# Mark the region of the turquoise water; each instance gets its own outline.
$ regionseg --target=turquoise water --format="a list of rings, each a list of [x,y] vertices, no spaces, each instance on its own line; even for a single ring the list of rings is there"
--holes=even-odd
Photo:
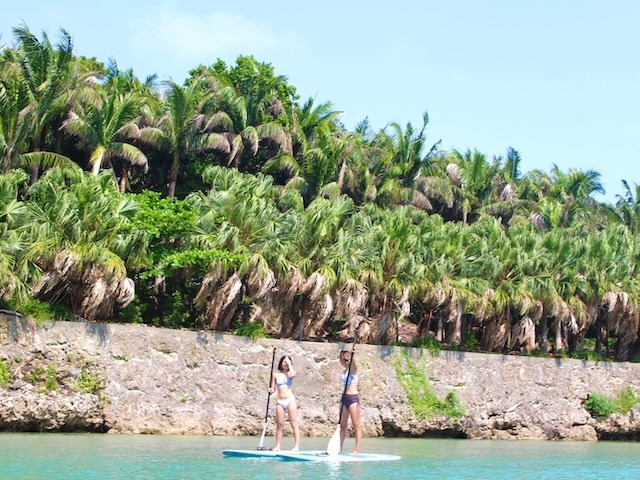
[[[252,437],[173,436],[130,436],[87,434],[0,434],[0,480],[25,479],[251,479],[323,480],[328,479],[488,479],[530,480],[553,479],[640,479],[640,443],[621,442],[548,442],[409,439],[365,439],[363,451],[401,455],[402,460],[389,462],[336,464],[291,462],[273,459],[238,459],[222,457],[222,449],[255,449],[259,439]],[[303,439],[303,449],[325,449],[328,438]],[[268,438],[264,445],[271,447],[274,439]]]

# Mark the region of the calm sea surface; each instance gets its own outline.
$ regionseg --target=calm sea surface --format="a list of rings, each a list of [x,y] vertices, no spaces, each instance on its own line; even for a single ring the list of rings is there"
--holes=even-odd
[[[485,479],[489,480],[564,479],[640,479],[640,443],[604,442],[553,442],[405,439],[364,439],[364,452],[402,455],[400,461],[338,464],[290,462],[274,459],[238,459],[222,457],[222,449],[256,449],[258,438],[249,437],[102,435],[98,434],[0,434],[0,480],[23,479],[260,479],[315,480],[338,479]],[[325,449],[329,440],[324,438],[303,438],[303,449]],[[267,438],[264,446],[273,447],[273,438]],[[346,447],[352,447],[352,439],[348,439]]]

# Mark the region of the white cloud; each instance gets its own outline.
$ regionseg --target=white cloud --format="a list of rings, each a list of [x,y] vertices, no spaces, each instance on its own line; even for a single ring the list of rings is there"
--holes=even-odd
[[[185,63],[193,67],[201,63],[209,64],[219,57],[231,62],[240,54],[257,56],[258,60],[270,62],[268,57],[272,57],[276,52],[293,51],[300,46],[300,40],[294,32],[288,29],[280,30],[269,24],[252,20],[237,14],[226,12],[186,12],[183,6],[176,7],[172,4],[166,4],[160,7],[155,7],[153,12],[145,18],[136,17],[134,29],[135,33],[132,37],[132,47],[138,54],[170,56],[163,61]]]

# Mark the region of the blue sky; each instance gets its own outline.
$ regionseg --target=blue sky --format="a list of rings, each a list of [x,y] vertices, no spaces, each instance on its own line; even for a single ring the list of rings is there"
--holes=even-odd
[[[583,0],[422,0],[324,0],[319,2],[246,0],[241,2],[148,0],[103,2],[26,0],[4,4],[0,21],[0,43],[12,44],[12,29],[23,21],[39,38],[44,30],[55,42],[62,27],[74,37],[75,54],[93,56],[104,63],[112,56],[121,68],[132,68],[141,79],[152,73],[181,82],[192,67],[213,64],[218,57],[232,64],[239,55],[250,55],[273,65],[277,74],[286,76],[304,100],[314,96],[317,102],[331,101],[348,129],[367,116],[376,130],[391,122],[420,127],[423,112],[429,112],[428,139],[446,149],[476,149],[491,158],[513,147],[521,153],[524,172],[539,168],[548,172],[554,163],[564,170],[574,168],[599,171],[607,194],[596,198],[613,202],[622,191],[621,179],[640,184],[640,63],[638,59],[640,2],[616,0],[603,1]]]

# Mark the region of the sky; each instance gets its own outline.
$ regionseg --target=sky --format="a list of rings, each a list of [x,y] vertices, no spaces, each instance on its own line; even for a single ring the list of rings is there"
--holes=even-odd
[[[239,55],[252,55],[259,61],[273,65],[276,75],[284,75],[297,90],[302,103],[313,96],[315,103],[332,102],[334,109],[343,112],[342,121],[349,130],[366,118],[376,131],[393,122],[421,128],[423,113],[428,112],[427,140],[445,150],[478,150],[489,158],[506,154],[508,146],[520,152],[522,173],[537,169],[548,172],[555,164],[564,172],[575,169],[598,171],[607,194],[594,196],[600,201],[615,202],[616,196],[624,193],[621,180],[640,184],[640,27],[640,2],[633,0],[350,0],[295,1],[285,0],[202,1],[146,0],[76,1],[25,0],[5,2],[0,19],[0,44],[9,45],[15,40],[12,29],[24,23],[40,39],[44,31],[55,44],[62,27],[73,36],[75,54],[93,57],[105,63],[112,57],[121,69],[131,68],[141,80],[151,73],[181,83],[193,67],[213,64],[219,58],[232,65]]]

